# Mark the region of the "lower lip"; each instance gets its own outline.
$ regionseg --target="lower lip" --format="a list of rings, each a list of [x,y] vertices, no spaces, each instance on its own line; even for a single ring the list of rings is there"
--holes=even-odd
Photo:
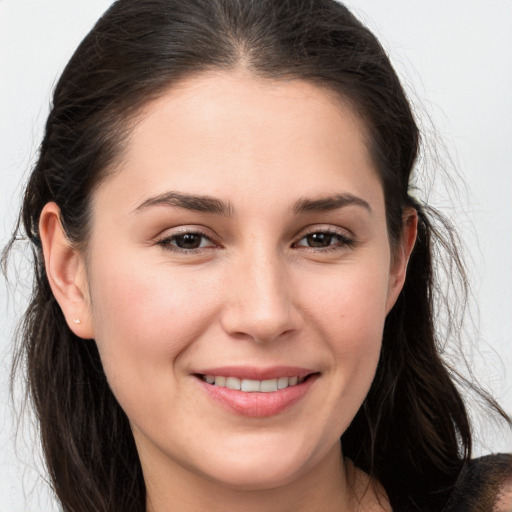
[[[211,398],[232,412],[242,415],[253,417],[267,417],[277,415],[290,407],[299,401],[306,395],[313,383],[317,379],[318,373],[310,376],[303,382],[294,386],[272,392],[245,392],[207,383],[201,379],[198,379],[204,390]]]

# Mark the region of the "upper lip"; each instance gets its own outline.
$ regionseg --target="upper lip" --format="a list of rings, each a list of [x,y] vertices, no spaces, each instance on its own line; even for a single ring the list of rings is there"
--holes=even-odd
[[[313,370],[301,367],[287,366],[277,366],[262,368],[263,367],[243,366],[222,366],[224,367],[205,368],[193,373],[193,374],[232,377],[236,377],[240,379],[267,380],[282,377],[305,377],[313,373],[318,373]]]

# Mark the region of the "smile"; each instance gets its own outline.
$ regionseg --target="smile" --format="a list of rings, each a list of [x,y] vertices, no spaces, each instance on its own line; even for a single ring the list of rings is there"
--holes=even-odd
[[[215,369],[211,368],[194,374],[204,393],[216,404],[234,414],[252,417],[268,417],[280,414],[305,398],[310,389],[319,378],[321,373],[306,369],[294,367],[276,367],[263,370],[249,367],[226,367]]]
[[[229,389],[252,393],[258,392],[263,393],[273,392],[295,386],[304,382],[305,377],[294,376],[290,377],[285,376],[271,379],[259,380],[227,376],[202,375],[201,377],[204,382],[216,386],[225,387]]]

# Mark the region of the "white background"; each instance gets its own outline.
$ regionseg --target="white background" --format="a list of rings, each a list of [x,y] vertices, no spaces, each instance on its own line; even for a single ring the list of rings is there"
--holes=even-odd
[[[478,333],[472,333],[473,347],[470,356],[477,379],[499,399],[508,412],[512,414],[512,346],[509,339],[512,328],[512,215],[511,211],[512,179],[512,0],[387,0],[354,0],[346,3],[377,33],[418,108],[418,113],[427,111],[455,164],[464,178],[456,182],[455,191],[461,192],[460,200],[445,211],[457,225],[465,240],[473,290],[479,309],[477,320]],[[110,0],[0,0],[0,246],[6,242],[15,220],[24,179],[33,163],[48,110],[50,92],[60,72],[77,45],[99,16],[111,4]],[[21,431],[17,454],[14,449],[15,426],[8,396],[7,376],[11,351],[10,340],[15,316],[19,316],[19,295],[8,294],[4,281],[0,283],[0,512],[53,510],[53,506],[38,471],[37,443]],[[512,451],[512,439],[472,408],[480,425],[477,452]],[[431,199],[436,203],[446,203],[443,185],[437,183],[439,194]],[[439,162],[448,162],[447,155],[442,153]]]

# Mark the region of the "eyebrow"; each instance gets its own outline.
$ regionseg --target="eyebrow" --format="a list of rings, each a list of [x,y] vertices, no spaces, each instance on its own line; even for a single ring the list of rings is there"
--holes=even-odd
[[[163,206],[176,207],[199,212],[215,214],[225,216],[230,216],[234,214],[234,209],[231,204],[210,196],[204,195],[194,195],[171,191],[149,198],[139,205],[134,211],[137,212],[153,206]],[[321,212],[334,210],[353,205],[362,207],[371,213],[372,211],[368,202],[359,197],[347,193],[313,199],[309,198],[302,198],[297,201],[293,208],[293,213],[298,214],[312,212]]]
[[[199,196],[177,192],[167,192],[147,199],[134,210],[137,212],[152,206],[162,206],[177,207],[199,212],[215,214],[225,216],[229,216],[233,214],[233,209],[230,204],[213,197],[204,195]]]
[[[333,210],[353,205],[361,207],[372,213],[372,210],[368,202],[361,198],[348,193],[344,194],[341,194],[314,199],[304,198],[299,199],[295,204],[293,209],[294,213],[320,212]]]

